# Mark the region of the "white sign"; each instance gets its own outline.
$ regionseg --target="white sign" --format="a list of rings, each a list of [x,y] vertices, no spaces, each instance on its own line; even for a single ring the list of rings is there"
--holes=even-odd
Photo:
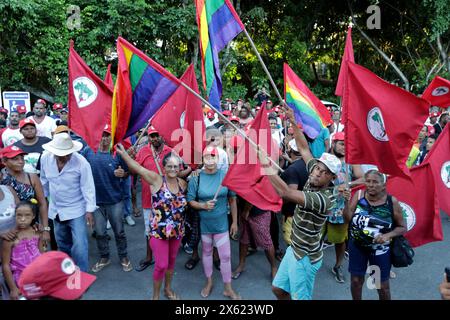
[[[3,107],[7,109],[9,113],[16,110],[17,106],[21,105],[25,105],[27,109],[27,112],[31,111],[30,98],[30,93],[28,92],[15,92],[17,91],[11,92],[6,91],[2,93],[3,99]]]

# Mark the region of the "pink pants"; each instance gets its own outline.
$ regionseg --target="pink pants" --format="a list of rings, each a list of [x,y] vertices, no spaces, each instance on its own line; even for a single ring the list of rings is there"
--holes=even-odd
[[[175,262],[178,251],[181,243],[181,239],[175,239],[163,240],[152,237],[150,239],[150,244],[153,254],[155,261],[155,266],[153,274],[153,279],[156,281],[160,281],[164,278],[166,271],[174,270]]]
[[[229,236],[228,231],[223,233],[217,234],[201,234],[202,244],[202,261],[206,277],[208,278],[212,276],[213,268],[213,241],[217,248],[220,260],[220,269],[222,277],[224,283],[231,283],[231,263],[230,259],[231,253]]]

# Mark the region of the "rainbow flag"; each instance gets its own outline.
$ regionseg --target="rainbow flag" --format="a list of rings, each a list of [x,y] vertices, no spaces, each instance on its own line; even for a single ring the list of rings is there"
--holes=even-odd
[[[195,0],[196,10],[196,15],[200,38],[200,49],[202,61],[202,77],[204,86],[210,103],[215,107],[220,110],[220,100],[222,93],[222,85],[219,62],[219,52],[245,28],[229,0]]]
[[[284,67],[284,81],[285,85],[284,90],[285,101],[294,111],[296,121],[302,125],[305,134],[312,139],[315,139],[322,129],[327,127],[332,121],[330,113],[320,100],[315,96],[298,76],[294,72],[285,62]]]
[[[146,123],[159,109],[174,92],[179,87],[179,80],[173,75],[128,42],[120,36],[117,41],[118,65],[117,79],[113,95],[111,119],[111,127],[113,140],[113,144],[117,143],[137,132],[140,128],[144,127]]]

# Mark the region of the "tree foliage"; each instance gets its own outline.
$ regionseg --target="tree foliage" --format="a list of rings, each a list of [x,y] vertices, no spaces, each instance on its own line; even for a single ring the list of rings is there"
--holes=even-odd
[[[449,78],[450,72],[449,48],[450,42],[450,0],[398,1],[314,0],[258,0],[250,1],[234,0],[233,3],[260,53],[282,95],[283,81],[282,66],[286,61],[320,98],[337,102],[333,94],[345,42],[347,26],[351,15],[357,25],[353,30],[353,42],[356,62],[368,68],[386,80],[403,86],[401,78],[359,32],[364,32],[389,58],[402,72],[408,80],[414,93],[421,93],[431,79],[437,74]],[[75,48],[88,64],[100,77],[104,76],[108,63],[112,63],[114,74],[118,63],[114,56],[116,39],[119,35],[131,42],[153,59],[179,77],[191,62],[195,64],[200,85],[200,61],[198,51],[198,31],[195,19],[194,0],[80,0],[75,3],[80,9],[80,28],[68,29],[68,21],[73,18],[73,13],[68,10],[71,0],[11,0],[0,2],[0,85],[3,90],[28,90],[51,101],[67,101],[67,64],[69,40],[75,40]],[[244,96],[250,100],[260,87],[265,87],[271,91],[271,96],[277,100],[269,81],[247,39],[242,33],[221,53],[221,60],[224,96],[234,99]],[[381,29],[368,29],[366,22],[371,15],[365,11],[370,4],[377,4],[381,12]]]

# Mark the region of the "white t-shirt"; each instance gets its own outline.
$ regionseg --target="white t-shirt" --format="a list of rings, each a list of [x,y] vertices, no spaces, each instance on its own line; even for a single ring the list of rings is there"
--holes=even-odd
[[[219,155],[218,165],[218,169],[227,171],[228,170],[229,164],[228,155],[224,149],[220,147],[216,147],[218,151]]]
[[[33,116],[32,116],[28,118],[31,119],[36,123],[37,135],[38,136],[45,136],[51,139],[52,139],[52,132],[55,131],[56,127],[57,127],[56,123],[54,119],[48,116],[45,116],[44,120],[40,123],[38,123],[34,120]]]
[[[8,128],[6,129],[5,129],[2,135],[2,140],[4,148],[5,147],[9,146],[22,139],[23,139],[23,135],[20,133],[20,129],[14,129]]]

